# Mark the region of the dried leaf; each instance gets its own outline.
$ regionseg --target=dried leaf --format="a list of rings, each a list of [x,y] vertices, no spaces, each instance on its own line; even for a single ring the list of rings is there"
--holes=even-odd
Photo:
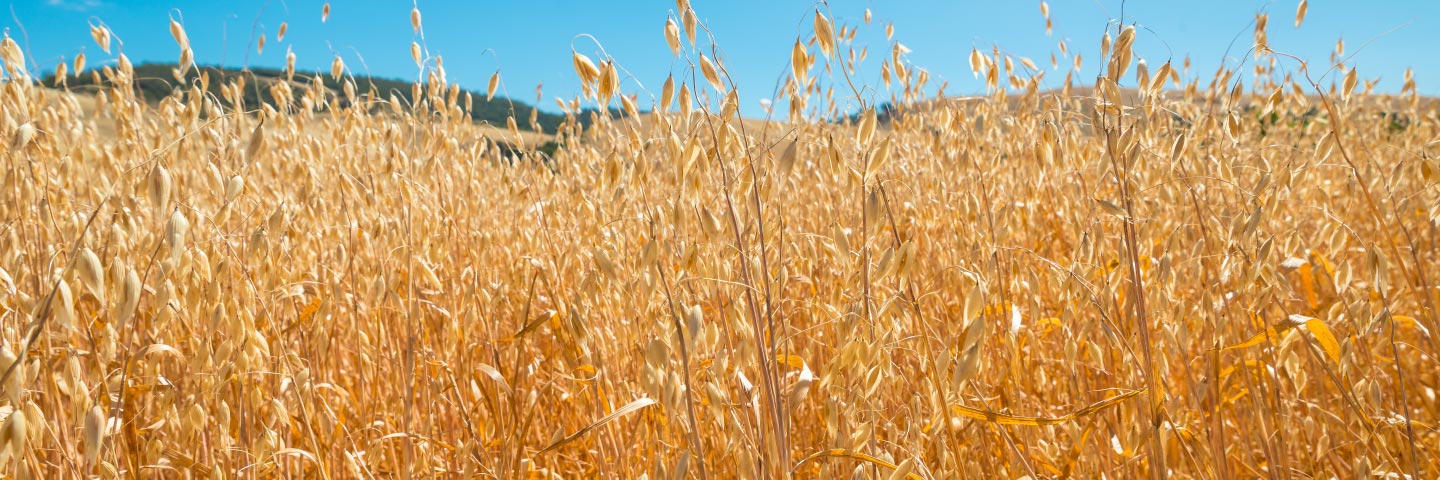
[[[617,409],[610,414],[570,435],[551,442],[551,443],[538,453],[544,453],[558,448],[579,438],[588,432],[596,428],[604,425],[622,416],[630,414],[657,403],[656,400],[646,397],[642,397],[627,404]]]
[[[899,466],[872,456],[861,453],[843,449],[830,449],[812,454],[799,461],[795,466],[791,468],[791,472],[795,472],[807,463],[825,457],[832,457],[849,458],[869,463],[892,470],[897,470]],[[911,480],[925,480],[923,476],[911,472],[902,477]]]
[[[951,409],[954,414],[970,418],[1003,425],[1041,426],[1058,424],[1089,415],[1114,405],[1129,398],[1145,393],[1147,389],[1142,389],[1124,393],[1093,404],[1075,412],[1057,417],[1039,417],[1017,416],[989,412],[958,404],[952,404]]]

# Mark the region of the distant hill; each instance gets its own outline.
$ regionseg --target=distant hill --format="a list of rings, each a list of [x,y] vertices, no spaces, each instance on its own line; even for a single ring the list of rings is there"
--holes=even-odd
[[[247,87],[243,94],[243,109],[257,109],[262,103],[274,106],[267,87],[275,82],[286,82],[287,76],[283,70],[266,68],[253,68],[246,70],[209,66],[193,68],[185,75],[185,83],[177,82],[172,72],[177,65],[164,63],[146,63],[134,67],[138,92],[145,100],[153,102],[170,95],[176,88],[186,87],[204,72],[210,75],[209,92],[222,99],[227,98],[219,93],[228,78],[246,76]],[[520,130],[531,130],[529,119],[535,107],[527,103],[498,97],[487,102],[485,92],[462,90],[462,102],[466,91],[473,97],[473,107],[468,113],[474,121],[505,127],[508,117],[514,116]],[[354,77],[357,95],[365,95],[373,92],[380,98],[388,99],[392,95],[406,103],[412,102],[412,81],[358,75]],[[540,111],[536,115],[536,122],[545,133],[554,134],[565,119],[564,115]],[[70,77],[67,82],[71,89],[82,91],[92,89],[98,76],[88,71],[80,75]],[[328,75],[320,75],[323,85],[334,92],[340,93],[344,86]],[[312,75],[296,71],[295,81],[308,87]],[[588,126],[593,110],[587,110],[577,117],[583,125]],[[41,80],[46,85],[54,85],[54,77],[52,73]],[[625,115],[622,109],[612,108],[611,115],[618,118]]]
[[[885,102],[875,106],[878,121],[882,126],[909,112],[924,111],[945,107],[965,109],[991,101],[991,97],[980,95],[937,98],[928,98],[908,104],[894,104]],[[1400,96],[1391,94],[1372,94],[1362,95],[1358,93],[1353,98],[1362,98],[1368,101],[1380,102],[1384,111],[1377,113],[1390,120],[1408,105],[1408,100]],[[1087,107],[1094,104],[1094,87],[1077,85],[1069,88],[1068,97],[1082,101]],[[1421,95],[1416,107],[1423,115],[1440,109],[1440,98]],[[1140,92],[1133,88],[1119,88],[1119,93],[1124,104],[1133,106],[1141,103]],[[1310,92],[1304,95],[1309,104],[1307,117],[1321,113],[1323,107],[1320,95]],[[1183,90],[1168,87],[1160,94],[1172,101],[1183,101]],[[1263,107],[1261,100],[1247,93],[1245,111],[1257,111]],[[1062,87],[1038,91],[1040,97],[1060,96],[1066,94]],[[1019,108],[1023,95],[1011,93],[1007,98],[1010,109]],[[847,120],[853,124],[861,113],[855,112],[833,121]],[[1203,104],[1205,96],[1203,90],[1192,101]],[[1336,100],[1332,91],[1330,100]]]

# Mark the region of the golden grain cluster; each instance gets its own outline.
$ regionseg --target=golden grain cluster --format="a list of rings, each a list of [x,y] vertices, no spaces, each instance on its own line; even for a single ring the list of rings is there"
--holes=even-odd
[[[985,97],[943,98],[898,42],[877,50],[882,82],[866,86],[853,73],[870,52],[851,43],[859,25],[838,25],[823,4],[791,49],[782,120],[741,119],[731,75],[695,11],[681,0],[662,37],[680,61],[658,96],[628,91],[617,60],[591,50],[572,57],[586,94],[558,102],[571,118],[559,132],[522,135],[514,118],[503,128],[475,126],[465,114],[470,102],[422,47],[421,11],[413,10],[414,58],[429,71],[412,102],[356,94],[353,81],[333,90],[290,66],[290,82],[227,82],[216,96],[196,77],[184,26],[171,22],[187,84],[158,103],[137,98],[132,67],[103,24],[91,28],[94,40],[116,60],[91,71],[77,58],[68,74],[99,76],[101,88],[77,89],[35,81],[16,42],[5,38],[0,203],[0,470],[8,478],[1216,478],[1433,478],[1440,475],[1435,331],[1440,295],[1436,108],[1408,78],[1400,95],[1376,95],[1345,56],[1305,63],[1268,44],[1262,15],[1243,65],[1213,73],[1135,58],[1135,28],[1118,24],[1103,39],[1104,59],[1089,68],[1059,44],[1059,74],[994,48],[955,53],[989,86]],[[625,116],[599,114],[583,129],[576,112],[601,104],[621,107]],[[245,89],[263,89],[266,106],[237,109]],[[545,138],[562,146],[550,156],[535,149]],[[339,56],[328,75],[349,78]]]

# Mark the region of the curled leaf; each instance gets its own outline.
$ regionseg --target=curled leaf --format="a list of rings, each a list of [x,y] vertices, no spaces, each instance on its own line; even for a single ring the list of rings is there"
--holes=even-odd
[[[844,449],[831,449],[814,453],[806,457],[796,464],[791,470],[793,472],[797,470],[805,464],[817,459],[827,457],[834,457],[849,458],[869,463],[889,469],[898,471],[899,466],[881,459],[865,454]],[[903,478],[918,480],[924,480],[924,478],[912,472],[905,474]]]
[[[477,369],[496,382],[503,391],[508,394],[511,393],[511,388],[501,373],[493,367],[487,364],[482,363],[477,366]]]
[[[596,428],[604,425],[622,416],[630,414],[657,403],[656,400],[646,397],[642,397],[619,408],[610,414],[570,435],[556,440],[551,443],[539,452],[541,453],[548,452],[575,440],[592,430]]]
[[[1016,416],[986,411],[958,404],[952,404],[951,409],[954,414],[974,419],[1002,425],[1042,426],[1060,424],[1078,418],[1090,415],[1132,397],[1145,393],[1148,389],[1141,389],[1124,393],[1092,404],[1075,412],[1055,417]]]

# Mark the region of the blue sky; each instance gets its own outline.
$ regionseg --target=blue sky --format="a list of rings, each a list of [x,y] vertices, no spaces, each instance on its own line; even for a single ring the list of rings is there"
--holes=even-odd
[[[102,22],[112,29],[132,62],[174,62],[179,52],[166,27],[172,14],[185,25],[199,64],[283,67],[287,49],[294,50],[300,71],[328,71],[333,55],[340,54],[352,70],[388,77],[416,79],[419,71],[409,56],[410,41],[419,39],[408,23],[412,1],[334,0],[329,21],[321,23],[322,0],[218,1],[0,0],[0,27],[17,41],[43,72],[85,51],[90,66],[115,61],[89,39],[89,23]],[[490,74],[500,68],[507,93],[517,99],[533,103],[536,84],[544,82],[542,108],[555,112],[554,98],[574,96],[580,89],[569,57],[572,48],[598,59],[601,45],[630,75],[623,73],[625,92],[657,91],[669,72],[685,72],[664,44],[663,25],[676,8],[673,0],[617,1],[420,1],[427,51],[443,57],[449,79],[482,91]],[[1189,76],[1207,81],[1222,61],[1237,64],[1251,44],[1251,23],[1256,11],[1269,11],[1271,47],[1325,65],[1337,39],[1343,38],[1363,79],[1381,78],[1379,91],[1398,91],[1405,67],[1413,68],[1422,94],[1440,94],[1440,63],[1432,60],[1440,45],[1440,2],[1417,0],[1354,2],[1313,0],[1302,28],[1292,27],[1297,0],[1264,1],[1216,0],[1199,2],[1130,0],[1124,3],[1124,21],[1142,26],[1135,51],[1155,68],[1173,55],[1176,66],[1188,54],[1195,65]],[[973,46],[987,51],[994,44],[1018,57],[1030,57],[1045,70],[1061,39],[1086,60],[1076,79],[1093,79],[1100,68],[1099,39],[1108,22],[1121,16],[1121,0],[1050,0],[1055,32],[1047,36],[1037,1],[832,0],[829,7],[838,24],[861,25],[854,47],[868,46],[871,54],[858,73],[860,82],[878,87],[880,62],[890,50],[883,25],[894,23],[896,40],[910,48],[909,61],[931,72],[933,86],[948,80],[947,95],[974,94],[984,88],[970,73],[966,57]],[[815,1],[691,0],[701,20],[712,29],[723,58],[740,86],[743,114],[763,117],[760,100],[771,96],[788,69],[790,47],[799,35],[809,36]],[[1061,57],[1061,70],[1047,73],[1047,84],[1057,86],[1070,62]],[[269,39],[263,54],[254,51],[254,37],[263,32]],[[861,19],[866,8],[873,10],[874,24],[865,27]],[[283,43],[274,39],[282,21],[289,24]]]

